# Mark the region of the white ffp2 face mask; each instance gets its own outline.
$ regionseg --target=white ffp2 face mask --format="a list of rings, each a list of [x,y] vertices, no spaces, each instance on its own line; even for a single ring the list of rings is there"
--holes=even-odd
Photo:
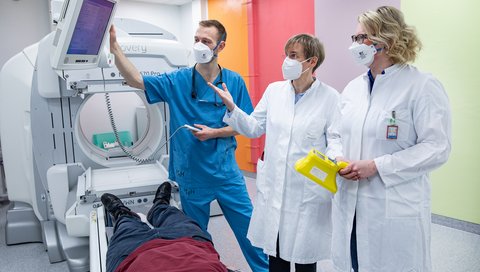
[[[300,78],[301,74],[302,74],[307,71],[310,67],[308,68],[304,71],[302,71],[302,63],[309,60],[310,58],[300,62],[296,60],[291,59],[288,57],[286,57],[282,65],[282,70],[283,76],[285,80],[295,80],[299,78]]]
[[[212,50],[206,45],[201,42],[198,42],[194,44],[193,49],[194,57],[196,62],[199,63],[207,63],[211,61],[214,55],[213,50]]]
[[[360,44],[356,42],[354,42],[349,48],[349,49],[353,56],[355,61],[359,64],[360,64],[364,65],[368,67],[373,63],[374,57],[374,55],[378,52],[373,44],[372,45]]]

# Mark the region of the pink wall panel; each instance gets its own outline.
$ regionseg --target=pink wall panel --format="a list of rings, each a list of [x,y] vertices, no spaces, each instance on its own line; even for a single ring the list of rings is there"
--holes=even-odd
[[[269,83],[276,81],[283,80],[281,68],[285,56],[284,51],[284,46],[287,40],[292,36],[299,33],[307,33],[314,34],[314,0],[254,0],[247,2],[248,7],[249,27],[249,47],[250,93],[255,106],[258,102]],[[252,141],[252,161],[256,162],[257,159],[263,150],[263,139],[257,139]]]
[[[286,41],[295,34],[305,32],[314,34],[314,0],[299,0],[295,1],[287,0],[254,0],[250,2],[253,6],[252,19],[253,41],[253,48],[255,52],[253,67],[258,78],[259,86],[260,90],[254,90],[261,95],[269,82],[283,80],[281,71],[281,67],[284,57],[284,46]]]
[[[326,58],[323,64],[317,70],[316,74],[319,79],[335,88],[341,92],[348,82],[354,78],[367,70],[368,68],[355,64],[347,48],[351,45],[351,36],[355,31],[357,23],[357,16],[361,13],[370,10],[375,9],[380,6],[388,5],[400,8],[400,0],[364,0],[360,1],[354,0],[335,1],[329,0],[315,0],[315,31],[318,38],[324,43],[326,54]]]

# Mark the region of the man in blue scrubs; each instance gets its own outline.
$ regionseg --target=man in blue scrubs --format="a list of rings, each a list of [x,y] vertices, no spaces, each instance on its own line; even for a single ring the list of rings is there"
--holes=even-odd
[[[224,25],[215,20],[206,20],[200,22],[194,38],[193,53],[197,62],[194,67],[180,69],[157,76],[142,76],[139,72],[123,53],[116,39],[115,28],[110,29],[110,50],[115,56],[116,65],[129,86],[144,90],[149,103],[164,102],[168,103],[170,112],[170,131],[174,132],[180,127],[186,124],[200,128],[198,132],[182,129],[171,139],[169,173],[169,178],[179,183],[182,208],[186,214],[196,220],[203,229],[207,229],[210,211],[210,203],[216,199],[233,231],[247,261],[254,272],[268,271],[267,257],[260,249],[253,247],[246,237],[252,211],[252,204],[247,192],[243,176],[235,160],[236,141],[234,137],[237,133],[222,121],[226,108],[222,101],[207,84],[207,81],[219,86],[225,82],[237,105],[247,113],[251,113],[253,109],[244,81],[239,74],[221,67],[217,62],[217,55],[225,48],[227,35]]]

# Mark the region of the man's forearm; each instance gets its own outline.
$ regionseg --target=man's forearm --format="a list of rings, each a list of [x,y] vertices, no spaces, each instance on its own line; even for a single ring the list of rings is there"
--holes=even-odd
[[[140,73],[130,60],[126,57],[121,48],[117,42],[111,45],[111,53],[115,55],[115,64],[122,76],[125,80],[128,85],[134,88],[143,90],[145,89],[142,77]]]
[[[229,126],[221,128],[217,129],[216,130],[216,138],[225,137],[227,137],[239,135],[239,133],[234,130]]]

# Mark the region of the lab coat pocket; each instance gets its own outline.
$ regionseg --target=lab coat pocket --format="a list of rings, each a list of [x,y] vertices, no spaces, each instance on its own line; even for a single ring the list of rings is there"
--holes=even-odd
[[[413,218],[417,218],[421,216],[422,190],[422,183],[417,180],[413,180],[413,181],[405,183],[390,187],[386,189],[386,214],[388,218],[409,217]]]
[[[306,145],[307,149],[316,148],[322,151],[324,150],[326,146],[325,135],[325,126],[326,120],[324,119],[316,119],[313,124],[312,127],[307,129],[304,136],[303,143]]]
[[[256,179],[257,193],[256,197],[257,201],[264,201],[268,198],[267,191],[266,172],[265,163],[262,159],[258,159],[257,164],[257,175]]]
[[[410,130],[410,126],[412,123],[410,114],[408,109],[392,109],[394,110],[382,111],[379,116],[378,125],[376,133],[376,138],[380,140],[395,141],[404,141],[408,140]],[[392,118],[393,115],[396,118]]]

